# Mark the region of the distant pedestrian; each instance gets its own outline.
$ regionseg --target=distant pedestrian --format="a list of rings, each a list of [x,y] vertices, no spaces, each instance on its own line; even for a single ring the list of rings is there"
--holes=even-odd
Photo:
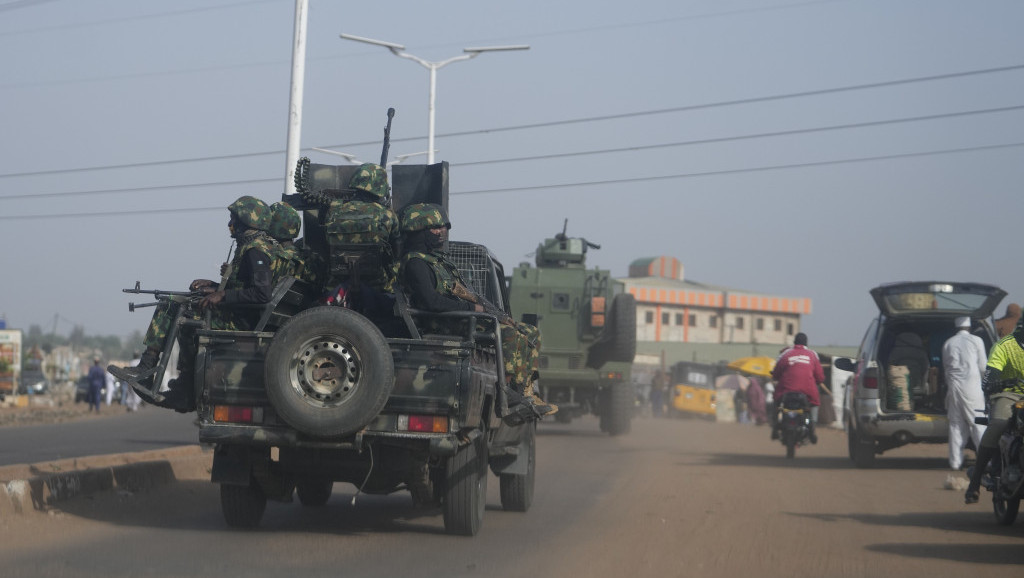
[[[96,412],[100,412],[101,394],[106,381],[106,371],[100,366],[101,360],[99,357],[94,357],[94,364],[90,369],[87,376],[89,387],[87,397],[87,401],[89,405],[89,411],[95,410]]]
[[[126,385],[121,389],[122,398],[121,402],[125,407],[127,411],[132,412],[138,410],[141,403],[141,398],[135,393],[134,389]],[[128,366],[132,367],[136,366],[140,362],[141,356],[139,352],[135,351],[133,354],[133,359],[129,362]]]
[[[112,404],[115,391],[117,388],[118,383],[115,377],[108,372],[105,372],[105,392],[104,390],[105,403],[108,407]]]
[[[747,400],[748,410],[751,420],[757,425],[764,425],[767,421],[767,412],[766,407],[765,394],[759,381],[755,377],[750,377],[750,382],[747,388]]]
[[[982,388],[982,380],[986,369],[987,361],[984,342],[978,336],[970,334],[971,318],[965,316],[955,319],[957,332],[944,343],[942,350],[942,359],[947,387],[946,404],[949,428],[949,464],[951,469],[958,470],[963,466],[963,449],[968,439],[973,441],[975,449],[980,448],[984,427],[974,423],[977,411],[985,408],[985,397]]]

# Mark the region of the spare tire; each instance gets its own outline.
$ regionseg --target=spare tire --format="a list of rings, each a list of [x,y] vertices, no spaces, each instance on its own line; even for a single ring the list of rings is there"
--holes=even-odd
[[[622,293],[614,296],[611,306],[611,320],[613,332],[609,354],[606,360],[614,362],[633,362],[636,355],[636,304],[635,297],[628,293]]]
[[[316,307],[295,315],[275,335],[268,349],[264,369],[267,394],[272,406],[283,421],[303,433],[319,437],[337,437],[352,434],[371,421],[383,408],[394,386],[394,367],[390,349],[386,339],[378,328],[362,315],[341,307]]]

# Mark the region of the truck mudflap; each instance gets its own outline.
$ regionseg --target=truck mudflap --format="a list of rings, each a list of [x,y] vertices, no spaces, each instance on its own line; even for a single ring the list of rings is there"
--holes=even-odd
[[[524,475],[528,474],[529,460],[529,437],[525,433],[526,428],[535,428],[535,422],[529,422],[515,426],[503,425],[495,431],[489,445],[489,466],[493,473],[497,475],[505,474]]]

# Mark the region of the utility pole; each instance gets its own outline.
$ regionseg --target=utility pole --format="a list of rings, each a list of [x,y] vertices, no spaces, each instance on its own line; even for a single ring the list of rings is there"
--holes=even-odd
[[[306,36],[308,9],[308,0],[295,0],[295,10],[289,109],[289,116],[287,138],[286,161],[285,194],[295,194],[294,175],[297,162],[299,158],[301,135],[305,54],[306,50]]]

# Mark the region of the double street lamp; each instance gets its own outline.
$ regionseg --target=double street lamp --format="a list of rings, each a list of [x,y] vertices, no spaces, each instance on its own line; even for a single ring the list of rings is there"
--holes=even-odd
[[[436,71],[441,68],[453,62],[472,59],[484,52],[523,50],[529,49],[529,45],[514,45],[467,48],[463,50],[464,54],[441,61],[432,62],[405,52],[405,46],[399,44],[341,33],[341,38],[384,47],[397,56],[415,61],[430,71],[429,90],[427,164],[434,164],[435,107],[436,95]]]

